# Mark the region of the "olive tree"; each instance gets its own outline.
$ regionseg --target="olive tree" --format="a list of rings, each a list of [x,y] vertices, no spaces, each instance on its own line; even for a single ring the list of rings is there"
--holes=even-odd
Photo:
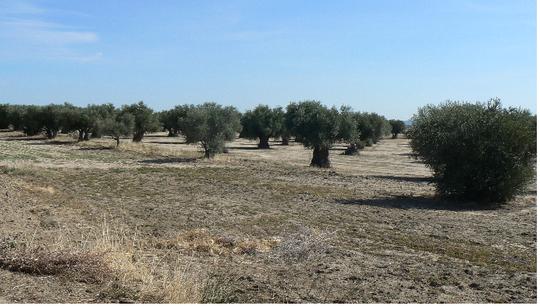
[[[360,140],[364,142],[366,146],[370,146],[378,142],[385,135],[389,134],[390,130],[389,124],[387,120],[382,116],[375,113],[358,112],[354,114],[354,118],[357,123],[357,127],[359,134]]]
[[[62,128],[64,132],[78,132],[78,141],[88,140],[90,131],[94,118],[90,117],[86,109],[68,104],[66,104],[63,110],[63,123]]]
[[[7,104],[0,104],[0,129],[5,129],[9,128],[10,124],[9,119],[9,105]]]
[[[297,103],[291,103],[291,113],[294,113],[290,121],[293,122],[292,133],[295,137],[299,137],[300,140],[305,147],[313,149],[313,154],[311,162],[311,166],[322,167],[330,167],[329,150],[334,143],[340,139],[340,116],[339,111],[335,108],[329,109],[317,101],[305,101]]]
[[[24,128],[24,123],[23,119],[25,111],[27,106],[23,105],[9,105],[7,109],[8,113],[7,114],[7,120],[9,124],[13,130],[23,130]]]
[[[102,120],[101,123],[102,132],[106,135],[111,136],[116,142],[116,147],[120,146],[120,141],[121,137],[130,137],[133,133],[135,125],[135,118],[132,114],[125,112],[118,112],[116,115],[110,116]]]
[[[99,138],[103,135],[104,123],[108,118],[113,118],[117,115],[117,111],[113,104],[109,103],[103,104],[96,104],[88,105],[84,110],[88,117],[91,118],[90,122],[90,127],[89,131],[92,138]],[[88,139],[87,134],[85,132],[85,139]]]
[[[146,132],[151,132],[159,130],[159,122],[157,118],[152,109],[145,105],[143,101],[140,101],[139,103],[128,105],[123,106],[121,112],[126,113],[133,115],[134,121],[133,142],[141,142]]]
[[[389,120],[389,123],[391,127],[392,138],[397,138],[398,134],[403,133],[405,130],[405,124],[403,121],[399,120]]]
[[[224,107],[212,102],[208,102],[197,106],[191,105],[186,107],[186,116],[179,118],[178,124],[181,132],[186,137],[186,142],[192,144],[199,143],[204,150],[204,154],[205,158],[212,158],[216,153],[223,153],[225,142],[234,140],[237,132],[241,129],[239,112],[233,107]]]
[[[350,107],[346,106],[342,106],[340,110],[339,123],[339,137],[340,141],[347,143],[348,145],[344,153],[346,155],[353,155],[358,154],[359,150],[363,149],[364,147],[363,141],[360,140],[360,135],[358,129],[358,125],[355,119],[355,114]]]
[[[63,113],[63,109],[62,105],[50,104],[40,108],[40,120],[45,132],[47,138],[51,139],[55,138],[62,127]]]
[[[168,136],[170,137],[177,136],[180,131],[178,124],[179,119],[185,116],[187,110],[185,106],[176,106],[172,109],[163,111],[158,113],[158,118],[162,128],[168,131]]]
[[[42,110],[42,106],[29,105],[24,108],[24,112],[22,114],[22,123],[23,127],[22,128],[24,132],[27,136],[33,136],[38,134],[42,132],[43,130]]]
[[[279,137],[282,130],[283,118],[283,112],[280,107],[272,109],[265,105],[260,105],[255,108],[244,113],[241,119],[242,130],[239,137],[251,139],[259,139],[258,148],[261,149],[269,149],[269,139],[272,137]]]
[[[283,120],[283,129],[282,134],[284,134],[286,138],[286,144],[288,144],[290,139],[290,136],[294,136],[292,134],[295,124],[295,119],[297,115],[298,109],[298,104],[296,103],[290,103],[286,108],[286,109]],[[295,142],[299,142],[301,137],[299,136],[295,136]]]
[[[529,183],[535,174],[536,144],[536,117],[531,116],[530,111],[514,108],[503,108],[499,99],[493,99],[485,103],[466,103],[449,101],[438,106],[430,105],[421,108],[413,118],[413,123],[408,132],[414,154],[433,170],[437,190],[442,196],[475,201],[480,203],[503,202],[512,198]]]

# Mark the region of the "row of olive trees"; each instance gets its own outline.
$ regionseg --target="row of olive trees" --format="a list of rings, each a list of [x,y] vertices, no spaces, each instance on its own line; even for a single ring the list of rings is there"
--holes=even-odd
[[[306,147],[313,149],[312,166],[325,167],[330,167],[329,150],[335,142],[345,142],[350,143],[354,150],[348,150],[352,154],[365,146],[378,142],[384,135],[388,135],[391,130],[390,124],[385,118],[374,113],[358,113],[345,106],[340,111],[335,108],[328,108],[316,100],[289,104],[285,111],[281,107],[271,108],[265,105],[260,105],[242,114],[230,107],[224,108],[212,103],[208,103],[197,106],[189,105],[177,106],[173,109],[161,112],[158,115],[163,128],[172,136],[183,134],[189,144],[199,142],[205,150],[205,156],[210,157],[217,153],[223,152],[224,142],[233,140],[239,131],[241,138],[259,139],[258,148],[263,149],[270,149],[269,140],[273,138],[281,138],[282,144],[287,145],[292,136]]]
[[[134,104],[124,106],[118,109],[111,104],[91,105],[84,107],[78,107],[68,103],[62,104],[51,104],[43,106],[29,105],[0,105],[0,128],[10,128],[23,131],[26,135],[31,136],[43,133],[50,139],[55,138],[59,132],[69,133],[78,132],[78,141],[84,141],[92,137],[111,136],[116,140],[118,145],[121,137],[133,136],[133,141],[141,141],[146,132],[158,130],[160,125],[157,117],[151,109],[142,102]]]
[[[329,150],[335,142],[345,142],[350,144],[345,154],[354,154],[364,147],[376,143],[391,131],[391,125],[385,118],[374,113],[361,113],[352,111],[350,107],[328,108],[316,100],[288,104],[286,110],[261,105],[242,114],[233,107],[224,107],[215,103],[205,103],[201,105],[185,105],[177,106],[172,109],[156,113],[142,102],[115,108],[112,104],[92,105],[85,107],[77,107],[67,103],[42,106],[28,105],[0,105],[0,128],[11,128],[24,131],[29,136],[43,133],[50,139],[55,138],[59,132],[69,133],[77,131],[80,142],[93,137],[110,136],[116,140],[118,145],[121,137],[131,137],[134,142],[140,142],[146,133],[162,129],[168,131],[169,136],[183,135],[188,143],[199,143],[204,150],[205,157],[209,158],[225,151],[225,142],[234,140],[237,134],[247,139],[259,139],[258,148],[269,149],[269,138],[281,138],[282,144],[287,145],[291,137],[314,151],[311,166],[330,167]]]

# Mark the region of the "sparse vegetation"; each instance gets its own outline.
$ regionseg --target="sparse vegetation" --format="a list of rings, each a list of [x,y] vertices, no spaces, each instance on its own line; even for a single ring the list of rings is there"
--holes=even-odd
[[[496,301],[536,301],[536,193],[532,183],[503,210],[485,210],[474,205],[434,197],[437,188],[431,185],[431,171],[410,157],[409,138],[379,141],[390,132],[390,123],[380,115],[359,113],[348,107],[330,109],[315,101],[291,103],[281,120],[283,129],[270,137],[289,135],[299,142],[266,150],[253,150],[258,141],[236,138],[241,126],[238,110],[213,103],[179,106],[167,120],[177,124],[165,127],[163,113],[159,116],[164,132],[144,136],[140,142],[119,142],[122,137],[132,138],[135,128],[135,115],[109,105],[78,107],[67,104],[56,106],[62,116],[55,140],[46,139],[45,125],[32,137],[24,137],[15,119],[0,134],[0,284],[0,301],[32,302],[195,303],[250,302],[287,303],[310,302],[430,302],[437,293],[441,302]],[[505,125],[503,129],[486,118],[472,116],[496,131],[511,129],[496,146],[519,148],[530,135],[513,126],[526,126],[532,132],[537,120],[524,111],[493,111]],[[333,169],[322,171],[305,165],[317,145],[326,148]],[[194,142],[202,146],[207,157],[223,152],[227,141],[228,154],[204,160]],[[8,106],[0,111],[24,114],[30,106]],[[378,143],[357,156],[345,156],[343,152],[357,153],[365,143]],[[117,149],[112,149],[109,136],[117,140]],[[389,274],[397,286],[387,286]],[[114,220],[110,226],[101,224],[103,219]],[[483,138],[476,135],[467,144]],[[172,132],[180,137],[164,137]],[[481,129],[482,137],[491,134]]]

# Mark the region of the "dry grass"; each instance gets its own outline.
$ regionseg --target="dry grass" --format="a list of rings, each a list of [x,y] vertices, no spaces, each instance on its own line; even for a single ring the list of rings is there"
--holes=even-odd
[[[173,303],[200,303],[212,288],[207,288],[208,282],[206,273],[194,264],[191,260],[179,257],[172,262],[145,252],[143,246],[143,242],[137,238],[137,234],[124,231],[112,231],[105,222],[103,227],[98,231],[92,233],[75,243],[64,236],[59,236],[53,244],[35,246],[31,239],[5,240],[0,243],[0,268],[11,271],[35,275],[48,275],[61,276],[79,282],[103,284],[99,299],[106,301],[110,300]]]
[[[35,275],[52,275],[69,277],[78,281],[91,283],[102,282],[108,278],[112,272],[110,268],[106,263],[101,253],[76,250],[52,250],[42,246],[38,247],[26,247],[4,247],[0,252],[0,268],[15,272],[20,272]]]
[[[291,234],[290,234],[284,238],[282,242],[277,246],[272,255],[290,261],[302,261],[318,259],[332,251],[332,247],[330,242],[335,236],[334,234],[327,231],[319,231],[303,227],[296,232]]]
[[[175,249],[187,251],[191,253],[205,253],[218,256],[243,255],[253,255],[257,253],[264,253],[268,252],[279,243],[279,239],[275,237],[268,239],[250,239],[246,238],[240,239],[228,236],[221,236],[212,234],[206,229],[196,229],[187,231],[172,238],[166,239],[159,239],[154,242],[154,247],[161,249]]]
[[[46,278],[0,270],[0,299],[18,302],[210,302],[320,302],[325,301],[354,303],[395,302],[536,302],[536,275],[534,271],[536,248],[536,190],[534,186],[514,202],[498,210],[451,209],[433,200],[434,188],[429,183],[429,170],[409,157],[410,150],[405,139],[386,140],[361,152],[359,156],[345,156],[337,149],[331,151],[332,169],[325,170],[309,168],[310,151],[297,144],[286,146],[275,145],[269,150],[256,150],[256,142],[239,139],[230,144],[230,152],[208,161],[188,159],[199,154],[197,146],[184,144],[180,138],[152,136],[135,145],[124,139],[118,151],[110,138],[79,143],[53,143],[47,140],[28,139],[0,141],[0,235],[21,242],[20,235],[37,230],[34,249],[41,248],[59,256],[99,254],[101,261],[110,271],[101,283],[81,283],[67,273],[60,272]],[[112,225],[101,224],[103,214]]]
[[[135,153],[153,157],[174,157],[193,158],[197,158],[201,157],[201,153],[196,150],[196,148],[191,148],[183,145],[180,149],[176,147],[159,146],[143,143],[137,143],[129,141],[123,141],[120,145],[116,150],[123,152]],[[87,144],[82,145],[94,145],[91,143]]]

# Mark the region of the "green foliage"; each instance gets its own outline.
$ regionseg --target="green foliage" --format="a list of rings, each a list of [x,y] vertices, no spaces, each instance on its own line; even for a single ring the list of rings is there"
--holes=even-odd
[[[358,125],[355,118],[355,113],[350,107],[346,106],[342,106],[340,110],[339,127],[339,140],[348,144],[347,148],[344,153],[346,155],[353,155],[358,154],[360,150],[364,148],[364,141],[360,140],[360,134],[358,129]]]
[[[389,120],[389,123],[391,127],[392,138],[397,138],[398,134],[403,133],[405,130],[405,124],[403,121],[399,120]]]
[[[283,122],[283,126],[282,137],[286,137],[288,143],[289,138],[294,135],[293,134],[292,130],[293,131],[295,124],[295,118],[298,111],[298,104],[296,103],[291,103],[286,107],[286,111],[284,115]],[[298,135],[294,137],[296,142],[300,142],[302,137]]]
[[[63,105],[50,104],[40,108],[40,114],[41,124],[45,131],[47,138],[51,139],[56,137],[62,126],[63,112]]]
[[[536,156],[536,117],[525,110],[513,108],[503,108],[499,99],[492,99],[487,104],[472,103],[447,102],[438,106],[429,105],[419,109],[418,113],[413,118],[413,124],[408,133],[414,153],[433,170],[438,192],[443,196],[476,201],[481,203],[502,202],[509,200],[525,187],[534,176],[534,163]]]
[[[121,112],[126,113],[133,115],[135,124],[134,126],[133,141],[135,142],[139,142],[143,139],[145,132],[153,132],[159,130],[159,121],[157,117],[154,113],[152,109],[146,106],[142,100],[139,103],[128,105],[123,106]]]
[[[29,136],[33,136],[38,134],[42,132],[43,128],[43,121],[41,117],[42,115],[42,107],[33,105],[28,106],[24,107],[24,111],[22,114],[22,128],[25,134]]]
[[[23,115],[25,111],[25,106],[21,105],[8,105],[7,111],[8,111],[7,115],[7,119],[8,123],[14,131],[15,130],[22,130],[23,128]]]
[[[269,148],[269,138],[281,136],[283,129],[283,112],[280,107],[272,109],[265,105],[258,105],[255,109],[247,111],[242,117],[241,120],[242,130],[240,134],[242,138],[254,139],[258,138],[259,140],[258,148],[263,149]]]
[[[185,137],[187,143],[200,143],[204,150],[206,158],[210,158],[218,153],[222,153],[224,149],[225,141],[231,141],[235,139],[237,133],[241,128],[239,112],[233,107],[224,107],[212,102],[195,106],[194,105],[186,106],[186,113],[185,117],[181,117],[178,122],[180,130]]]
[[[377,143],[384,135],[388,135],[390,131],[389,123],[384,116],[381,116],[375,113],[355,113],[354,117],[357,123],[357,128],[360,134],[360,140],[364,142],[368,146]]]
[[[9,105],[5,104],[0,104],[0,129],[5,129],[9,128],[10,124],[9,119]]]
[[[113,118],[117,115],[117,111],[114,106],[110,102],[105,104],[101,104],[97,105],[93,104],[86,107],[85,112],[86,116],[90,118],[89,123],[90,128],[89,130],[93,138],[97,138],[101,137],[104,132],[104,121],[108,120],[109,118]]]
[[[329,150],[334,143],[340,139],[340,116],[339,111],[335,108],[329,109],[317,101],[303,101],[305,102],[293,103],[288,108],[291,112],[290,118],[292,130],[292,134],[299,138],[303,145],[314,150],[311,165],[321,167],[330,167],[329,154]]]
[[[158,117],[161,127],[169,132],[168,136],[177,136],[180,131],[180,128],[178,124],[179,119],[185,117],[187,110],[187,106],[177,106],[170,110],[166,110],[158,113]]]
[[[103,133],[110,136],[116,140],[116,146],[119,146],[121,137],[128,137],[132,135],[134,131],[135,125],[135,117],[131,113],[127,112],[118,112],[116,115],[109,116],[101,121],[101,128]]]

